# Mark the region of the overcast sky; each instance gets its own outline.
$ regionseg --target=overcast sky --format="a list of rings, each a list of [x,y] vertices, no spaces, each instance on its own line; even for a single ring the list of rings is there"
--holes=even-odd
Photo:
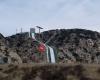
[[[100,27],[99,29],[100,23],[100,0],[0,0],[0,33],[4,34],[5,36],[10,35],[16,33],[16,27],[20,33],[20,31],[21,26],[23,29],[23,31],[28,31],[30,27],[40,26],[44,28],[44,30],[47,30],[61,28],[83,28],[92,30],[100,32]]]

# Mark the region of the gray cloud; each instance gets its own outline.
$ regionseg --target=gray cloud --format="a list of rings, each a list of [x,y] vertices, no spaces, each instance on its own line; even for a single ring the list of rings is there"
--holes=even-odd
[[[100,24],[100,8],[99,10],[100,4],[100,0],[41,0],[43,1],[39,0],[0,0],[0,32],[4,33],[5,35],[9,35],[15,32],[15,28],[18,28],[23,27],[26,32],[30,26],[30,24],[34,26],[37,25],[43,26],[45,28],[44,30],[52,29],[57,28],[66,28],[81,27],[89,29],[97,30],[99,31],[98,27]],[[92,27],[95,26],[97,27]],[[47,27],[48,25],[48,29]],[[8,29],[5,29],[6,28]]]

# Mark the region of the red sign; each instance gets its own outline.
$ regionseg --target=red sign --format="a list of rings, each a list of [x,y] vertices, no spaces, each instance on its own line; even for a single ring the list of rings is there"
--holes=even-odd
[[[42,43],[43,44],[39,44],[38,50],[40,51],[38,52],[44,53],[46,49],[44,44]]]

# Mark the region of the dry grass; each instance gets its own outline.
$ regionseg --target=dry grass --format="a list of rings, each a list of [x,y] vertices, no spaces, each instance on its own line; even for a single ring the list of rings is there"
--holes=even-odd
[[[0,65],[0,80],[100,80],[100,65],[92,64],[8,64],[4,65]]]

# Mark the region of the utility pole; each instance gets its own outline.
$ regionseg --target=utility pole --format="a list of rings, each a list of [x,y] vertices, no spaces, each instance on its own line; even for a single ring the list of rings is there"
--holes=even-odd
[[[41,34],[40,30],[44,28],[40,27],[41,26],[35,26],[39,29],[39,40],[41,39],[40,32]]]
[[[22,32],[22,27],[21,29],[21,34]]]
[[[18,31],[16,27],[16,35]]]

